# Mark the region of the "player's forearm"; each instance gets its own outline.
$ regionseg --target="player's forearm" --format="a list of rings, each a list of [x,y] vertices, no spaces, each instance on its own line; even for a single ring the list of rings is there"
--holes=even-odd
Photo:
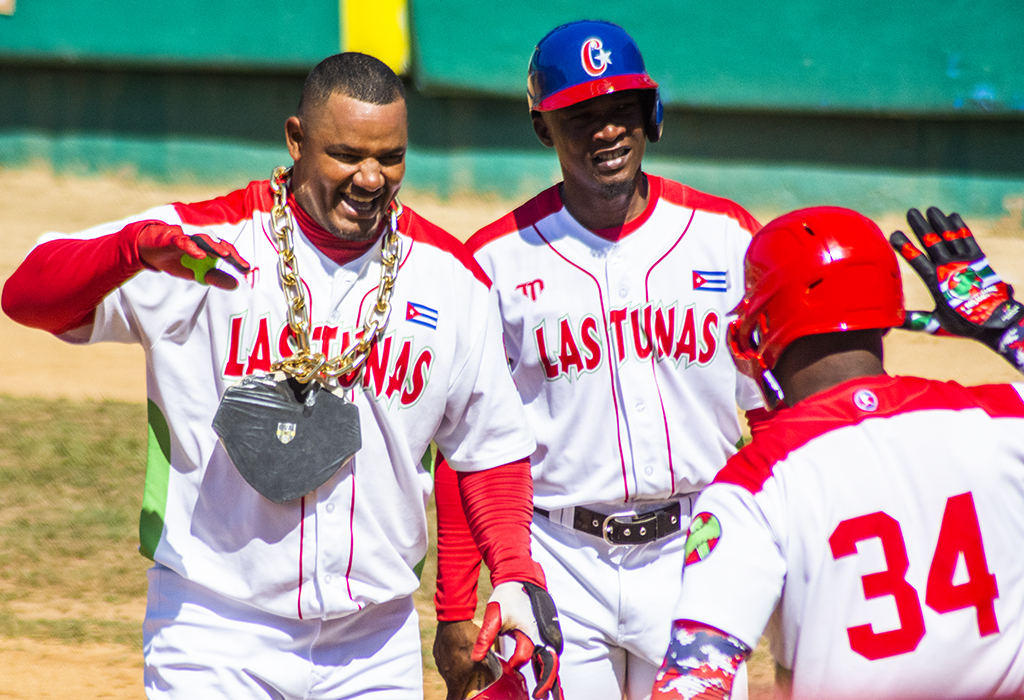
[[[137,243],[139,230],[152,221],[131,223],[119,232],[93,239],[60,239],[47,242],[35,247],[3,287],[2,305],[4,312],[16,322],[58,335],[90,323],[96,308],[105,296],[145,268],[140,256]]]
[[[435,473],[435,499],[437,511],[438,538],[437,579],[434,601],[438,621],[449,622],[471,620],[474,616],[477,604],[477,583],[480,572],[481,558],[468,524],[459,491],[458,477],[442,457],[438,463]]]
[[[737,639],[715,628],[689,620],[676,620],[673,626],[672,636],[667,654],[655,680],[651,700],[692,700],[696,698],[703,700],[725,700],[731,697],[733,683],[739,666],[752,651]]]
[[[494,585],[510,581],[529,582],[546,588],[543,571],[530,555],[530,527],[533,509],[533,491],[529,460],[525,459],[483,471],[458,474],[459,487],[470,530],[481,554],[491,573],[491,580]]]

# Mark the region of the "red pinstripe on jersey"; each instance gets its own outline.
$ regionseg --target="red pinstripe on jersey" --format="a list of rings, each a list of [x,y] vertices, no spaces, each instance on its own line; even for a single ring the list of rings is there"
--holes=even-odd
[[[608,315],[606,310],[600,282],[589,272],[567,258],[548,240],[534,224],[533,228],[536,233],[554,253],[566,263],[591,279],[597,289],[601,310],[601,318],[604,329],[606,347],[611,348],[612,344],[610,332],[608,325]],[[612,362],[607,363],[610,385],[610,389],[613,399],[612,404],[615,410],[616,422],[616,436],[620,458],[623,486],[625,496],[624,501],[629,501],[629,493],[628,475],[621,435],[621,419],[619,415],[619,402],[615,385],[615,376]]]
[[[772,473],[774,466],[792,452],[827,432],[871,419],[883,419],[916,411],[981,409],[993,417],[1024,417],[1024,401],[1013,385],[1005,384],[964,387],[954,382],[941,382],[914,377],[879,376],[853,379],[807,399],[777,416],[763,433],[729,460],[716,477],[714,483],[729,483],[744,487],[752,493],[758,493]],[[871,390],[878,397],[877,409],[869,412],[859,408],[852,398],[859,390]]]
[[[668,416],[660,384],[657,377],[657,353],[652,351],[650,360],[651,370],[658,393],[659,404],[662,414],[670,479],[670,488],[674,488],[675,483],[675,471]],[[677,239],[651,267],[645,276],[645,302],[651,303],[650,288],[650,277],[655,268],[665,260],[674,251],[688,231],[692,223],[696,211],[692,211],[685,227]]]

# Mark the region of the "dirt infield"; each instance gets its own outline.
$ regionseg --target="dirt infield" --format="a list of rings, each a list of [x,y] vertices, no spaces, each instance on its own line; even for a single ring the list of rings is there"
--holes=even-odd
[[[167,186],[121,177],[57,177],[43,168],[0,172],[0,187],[9,203],[0,219],[0,279],[6,280],[40,234],[50,231],[71,232],[136,213],[147,207],[173,201],[194,201],[225,193],[231,186],[211,188],[192,185]],[[0,393],[12,395],[145,401],[145,383],[142,350],[133,346],[71,347],[39,331],[24,329],[0,314],[0,352],[7,360],[0,369]],[[89,644],[70,646],[24,639],[0,639],[0,698],[40,699],[53,697],[142,698],[141,655],[118,645]],[[1020,377],[990,351],[970,341],[928,338],[895,331],[885,341],[889,372],[976,383],[1016,380]],[[1024,291],[1024,233],[1020,209],[999,220],[969,221],[998,273]],[[447,203],[405,192],[404,202],[462,239],[505,212],[515,203],[467,198]],[[904,267],[909,308],[930,308],[928,294],[912,274]],[[772,679],[769,664],[760,661],[751,671],[753,697],[765,697]],[[145,602],[110,612],[121,619],[141,621]],[[906,227],[900,212],[880,219],[884,231]],[[436,675],[428,674],[427,700],[443,698]],[[764,222],[778,212],[753,212]]]

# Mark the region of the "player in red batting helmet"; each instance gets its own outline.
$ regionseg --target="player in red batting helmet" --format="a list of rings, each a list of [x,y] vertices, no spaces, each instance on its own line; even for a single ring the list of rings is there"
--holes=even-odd
[[[911,209],[906,217],[924,252],[897,230],[887,241],[875,223],[848,209],[817,207],[783,215],[755,233],[745,255],[745,293],[729,329],[729,343],[740,370],[756,379],[773,403],[786,403],[723,468],[697,499],[686,543],[687,559],[670,643],[649,700],[710,697],[729,700],[739,665],[767,634],[780,680],[793,700],[857,698],[957,700],[985,697],[1024,697],[1024,674],[1019,671],[1024,632],[1013,624],[1024,605],[1024,482],[1020,479],[1024,441],[1024,382],[971,386],[885,372],[882,339],[891,327],[975,338],[1024,372],[1024,307],[989,263],[973,235],[957,214]],[[865,602],[879,595],[881,578],[860,545],[880,541],[888,567],[885,593],[898,593],[899,627],[878,633],[878,611]],[[889,244],[918,272],[936,303],[934,311],[905,311],[897,259]]]
[[[477,664],[477,670],[471,676],[462,695],[464,700],[531,700],[523,675],[506,660],[496,655],[493,651],[489,651],[483,661]]]
[[[754,236],[745,257],[745,296],[735,312],[738,316],[729,326],[729,345],[739,370],[757,381],[769,405],[773,407],[784,397],[771,371],[787,347],[799,337],[833,332],[898,327],[904,320],[902,284],[896,256],[876,223],[854,211],[836,207],[815,207],[792,212],[770,222]]]

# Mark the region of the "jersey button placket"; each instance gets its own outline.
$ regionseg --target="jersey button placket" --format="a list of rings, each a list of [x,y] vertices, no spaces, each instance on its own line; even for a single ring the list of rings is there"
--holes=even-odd
[[[337,587],[338,578],[336,568],[344,555],[338,548],[341,538],[320,536],[319,540],[318,573],[321,595],[324,602],[325,613],[335,612],[340,608],[336,598],[338,594]],[[337,520],[341,515],[336,506],[333,502],[328,501],[319,503],[318,511],[320,523],[319,533],[337,532]]]

